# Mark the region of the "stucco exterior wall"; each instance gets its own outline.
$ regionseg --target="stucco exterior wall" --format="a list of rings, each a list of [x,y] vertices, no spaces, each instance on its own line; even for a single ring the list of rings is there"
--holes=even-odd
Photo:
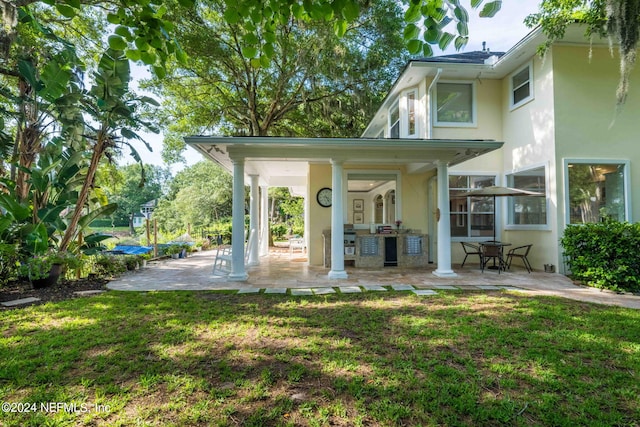
[[[625,105],[617,112],[615,95],[619,77],[619,60],[616,53],[613,58],[607,48],[593,48],[589,59],[589,47],[561,46],[554,46],[552,52],[554,71],[555,130],[557,165],[558,209],[556,219],[559,226],[559,238],[566,227],[566,216],[567,210],[565,193],[566,171],[564,165],[564,159],[587,159],[595,162],[613,160],[628,160],[631,168],[627,192],[631,209],[630,222],[640,221],[640,197],[632,190],[640,187],[640,151],[639,147],[640,123],[637,118],[640,107],[640,70],[636,67],[631,76],[630,92]]]
[[[558,247],[557,206],[557,196],[555,140],[556,127],[553,70],[554,63],[552,54],[543,58],[536,56],[532,58],[529,63],[533,68],[533,100],[514,109],[510,107],[511,88],[510,84],[511,74],[502,81],[503,95],[502,100],[504,107],[503,111],[504,135],[502,184],[507,184],[506,175],[535,167],[545,166],[547,175],[548,217],[548,226],[539,226],[534,229],[522,229],[525,227],[511,226],[504,221],[506,227],[501,240],[512,243],[512,247],[528,244],[534,244],[528,258],[534,268],[540,270],[547,264],[558,265],[559,253]],[[501,200],[501,213],[503,218],[507,218],[508,199]]]
[[[308,248],[308,262],[312,265],[323,265],[323,242],[322,231],[331,228],[331,208],[325,208],[320,206],[316,200],[316,195],[319,190],[324,187],[332,188],[332,172],[330,163],[322,164],[310,163],[309,168],[307,187],[308,198],[307,203],[309,226],[309,235],[306,236]]]

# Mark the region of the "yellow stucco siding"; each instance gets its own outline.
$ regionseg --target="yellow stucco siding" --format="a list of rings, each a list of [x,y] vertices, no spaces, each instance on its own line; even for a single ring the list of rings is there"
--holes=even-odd
[[[322,164],[317,164],[311,163],[309,167],[307,186],[307,190],[308,198],[307,203],[309,226],[308,231],[309,235],[306,237],[308,248],[308,260],[311,265],[323,265],[323,248],[322,231],[331,228],[331,209],[322,207],[316,202],[316,195],[319,190],[324,187],[332,187],[332,172],[330,163]]]
[[[593,159],[594,161],[611,159],[618,160],[628,160],[632,168],[640,163],[640,122],[638,122],[638,112],[640,108],[640,70],[636,67],[631,76],[630,91],[625,104],[616,115],[616,100],[615,95],[619,77],[619,60],[616,52],[613,59],[608,49],[594,47],[589,59],[589,47],[554,46],[552,51],[554,66],[556,126],[556,155],[558,159],[557,176],[559,200],[558,222],[563,225],[565,212],[563,189],[564,175],[562,159]],[[632,222],[640,221],[640,197],[634,197],[631,191]],[[629,185],[631,189],[640,187],[640,173],[631,172]]]

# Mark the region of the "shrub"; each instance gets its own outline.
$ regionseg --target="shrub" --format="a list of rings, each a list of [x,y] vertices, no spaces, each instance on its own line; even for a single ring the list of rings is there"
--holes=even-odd
[[[594,287],[611,290],[636,292],[640,291],[640,258],[637,251],[640,246],[640,225],[610,221],[600,223],[577,225],[571,225],[567,227],[561,240],[565,255],[573,277],[577,280]]]
[[[18,253],[15,245],[11,244],[0,243],[0,287],[7,284],[8,282],[17,278],[19,265],[18,261],[19,259]]]
[[[102,278],[109,278],[123,273],[128,270],[123,256],[102,254],[95,256],[94,261],[93,273]]]

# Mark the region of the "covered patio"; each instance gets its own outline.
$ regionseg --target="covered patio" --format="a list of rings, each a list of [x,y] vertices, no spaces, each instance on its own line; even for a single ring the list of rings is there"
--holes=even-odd
[[[448,168],[502,147],[503,143],[491,140],[465,140],[337,138],[235,137],[194,136],[185,138],[186,143],[194,147],[206,157],[220,164],[233,175],[232,264],[227,280],[231,281],[248,282],[251,275],[261,275],[261,271],[271,268],[263,260],[268,251],[267,191],[269,186],[289,187],[294,195],[305,197],[305,236],[309,249],[308,268],[327,279],[339,281],[348,280],[352,270],[345,267],[344,227],[347,222],[347,183],[349,170],[393,174],[406,180],[416,179],[425,190],[419,195],[421,209],[411,205],[418,200],[406,196],[405,211],[414,210],[414,217],[421,215],[419,221],[423,229],[429,220],[434,222],[431,239],[437,242],[435,268],[429,271],[435,276],[453,278],[457,276],[451,267],[450,219],[449,210]],[[330,220],[325,224],[326,214],[315,214],[321,210],[311,205],[310,198],[320,188],[328,185],[331,191]],[[330,270],[320,267],[319,263],[323,228],[330,228]],[[436,177],[437,199],[427,210],[427,179]],[[247,181],[250,186],[250,224],[246,231],[244,220],[245,211],[244,190]],[[247,235],[256,237],[249,240],[248,261],[245,266],[245,239]],[[395,218],[407,220],[402,214],[402,209],[398,206]],[[434,220],[426,219],[431,214]]]

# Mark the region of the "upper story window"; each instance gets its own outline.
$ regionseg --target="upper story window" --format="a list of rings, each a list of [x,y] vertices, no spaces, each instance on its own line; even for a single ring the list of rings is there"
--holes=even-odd
[[[398,105],[396,104],[392,109],[389,118],[389,138],[397,139],[400,135],[400,118]]]
[[[407,93],[406,97],[407,107],[407,136],[411,137],[416,135],[417,131],[416,122],[416,91],[412,91]]]
[[[475,126],[476,122],[475,105],[475,85],[471,82],[441,82],[437,84],[435,100],[435,112],[434,117],[436,126],[441,126],[462,127]]]
[[[512,109],[524,104],[533,99],[533,77],[532,64],[529,63],[513,74],[510,78],[511,96],[510,103]]]

